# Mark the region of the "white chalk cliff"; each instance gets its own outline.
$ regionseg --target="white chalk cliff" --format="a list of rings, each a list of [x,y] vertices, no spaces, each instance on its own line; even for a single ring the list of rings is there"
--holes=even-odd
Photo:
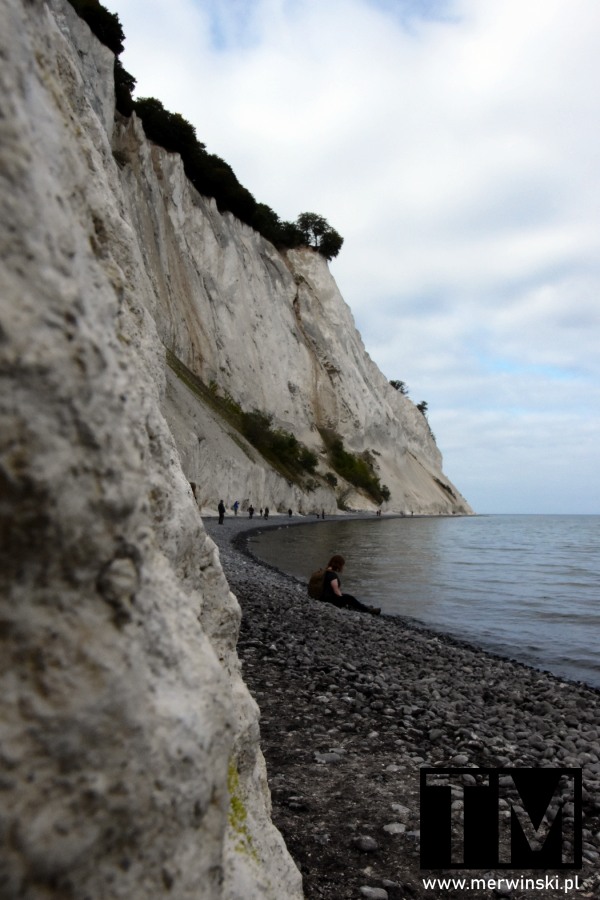
[[[330,471],[319,429],[326,428],[342,437],[346,449],[357,455],[369,453],[381,483],[390,489],[389,511],[434,514],[470,513],[470,507],[442,472],[442,459],[425,417],[408,398],[394,389],[368,356],[350,310],[340,294],[323,256],[307,247],[280,254],[266,239],[230,214],[219,214],[214,200],[200,196],[186,178],[180,157],[148,142],[137,117],[120,118],[111,138],[119,162],[124,206],[120,212],[134,230],[136,260],[144,279],[135,286],[140,300],[152,316],[164,347],[206,385],[233,399],[246,411],[257,409],[273,416],[273,427],[287,430],[319,455],[321,476]],[[339,499],[349,508],[370,509],[377,504],[339,479],[335,493],[321,478],[307,490],[276,473],[247,441],[169,369],[163,410],[175,437],[186,476],[195,484],[200,507],[214,509],[220,497],[283,510],[336,512]]]
[[[442,474],[440,456],[421,412],[389,386],[368,356],[323,258],[308,249],[283,254],[189,186],[179,158],[149,144],[137,119],[114,118],[113,54],[97,41],[65,0],[3,0],[0,12],[0,581],[0,879],[2,897],[147,900],[153,897],[235,900],[302,897],[301,878],[272,822],[255,705],[242,680],[235,648],[241,612],[222,572],[217,550],[203,528],[199,507],[214,508],[220,495],[286,509],[335,511],[338,498],[319,476],[309,490],[279,475],[194,386],[195,382],[230,397],[244,409],[262,409],[320,455],[319,472],[328,472],[318,426],[336,430],[350,451],[372,453],[395,510],[438,513],[469,512],[468,505]],[[370,501],[340,484],[347,505],[368,507]]]

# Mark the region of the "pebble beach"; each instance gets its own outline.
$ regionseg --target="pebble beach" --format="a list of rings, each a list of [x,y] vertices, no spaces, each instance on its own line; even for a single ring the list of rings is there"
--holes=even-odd
[[[569,682],[398,618],[342,610],[307,597],[306,584],[253,558],[246,545],[250,531],[311,521],[299,517],[274,517],[266,521],[228,515],[221,526],[211,517],[203,519],[208,533],[217,544],[226,577],[243,610],[238,650],[245,680],[261,711],[261,743],[266,760],[273,807],[272,816],[303,876],[305,898],[396,900],[400,898],[511,898],[600,897],[600,691],[581,683]],[[581,768],[583,772],[583,868],[575,872],[424,871],[419,868],[420,768],[445,766],[455,768]],[[433,887],[425,880],[444,876],[486,879],[486,887],[460,886]],[[576,887],[568,893],[565,879],[577,875]],[[461,814],[461,791],[452,806]],[[521,882],[507,886],[507,877]]]

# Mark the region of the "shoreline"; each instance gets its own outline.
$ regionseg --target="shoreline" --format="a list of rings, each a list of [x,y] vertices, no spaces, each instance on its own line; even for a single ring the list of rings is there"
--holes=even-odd
[[[305,897],[344,900],[363,896],[432,898],[436,893],[424,888],[422,878],[443,873],[419,870],[419,776],[421,766],[509,768],[583,767],[583,870],[576,874],[593,897],[600,888],[600,714],[598,689],[544,672],[399,617],[372,617],[308,599],[305,583],[257,559],[244,544],[252,531],[320,522],[300,516],[257,520],[229,516],[221,527],[216,520],[205,519],[206,530],[218,545],[224,572],[244,612],[238,647],[245,681],[261,708],[261,734],[273,804],[273,818],[303,874]],[[469,890],[468,897],[510,896],[515,900],[529,896],[515,891],[499,894]],[[562,888],[534,892],[544,900],[564,895]],[[460,897],[465,893],[446,890],[443,896]],[[461,870],[453,875],[486,874]]]
[[[545,674],[571,685],[581,685],[596,693],[600,701],[600,685],[594,685],[582,679],[554,672],[547,668],[505,653],[500,650],[444,629],[409,616],[382,613],[381,618],[387,621],[399,621],[407,628],[425,632],[460,647],[469,648],[476,652],[480,652],[499,660],[505,660],[534,671]],[[252,527],[247,519],[245,523],[242,517],[231,517],[236,531],[231,537],[232,546],[238,552],[253,560],[256,565],[264,567],[306,589],[306,580],[286,572],[260,558],[250,547],[248,542],[251,537],[264,531],[306,525],[319,525],[323,520],[307,516],[294,516],[290,518],[284,514],[276,514],[275,520],[258,520],[263,522]],[[345,520],[370,521],[376,517],[367,513],[345,513],[337,517],[328,517],[324,521],[337,523]],[[415,518],[459,518],[456,516],[431,516],[423,515],[408,517],[397,514],[389,514],[383,518],[392,519]]]

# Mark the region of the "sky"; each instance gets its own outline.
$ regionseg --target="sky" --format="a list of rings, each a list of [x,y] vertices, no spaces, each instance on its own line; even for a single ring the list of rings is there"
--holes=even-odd
[[[444,471],[478,513],[600,514],[600,52],[600,2],[593,0],[103,0],[119,16],[126,36],[123,64],[137,80],[136,96],[154,96],[192,122],[207,150],[227,160],[246,189],[287,221],[306,211],[320,213],[344,238],[343,250],[329,265],[371,356],[387,378],[405,381],[412,401],[428,403],[428,420],[444,459]]]

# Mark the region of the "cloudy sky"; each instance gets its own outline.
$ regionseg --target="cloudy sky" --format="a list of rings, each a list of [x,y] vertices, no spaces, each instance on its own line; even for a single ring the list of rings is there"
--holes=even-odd
[[[123,62],[138,81],[137,96],[154,96],[192,122],[208,150],[229,161],[242,184],[286,220],[304,211],[319,212],[345,237],[344,247],[330,266],[371,355],[388,378],[405,380],[413,401],[427,400],[429,421],[444,457],[444,470],[479,513],[600,513],[600,52],[600,3],[596,0],[104,0],[119,15],[127,38]]]

